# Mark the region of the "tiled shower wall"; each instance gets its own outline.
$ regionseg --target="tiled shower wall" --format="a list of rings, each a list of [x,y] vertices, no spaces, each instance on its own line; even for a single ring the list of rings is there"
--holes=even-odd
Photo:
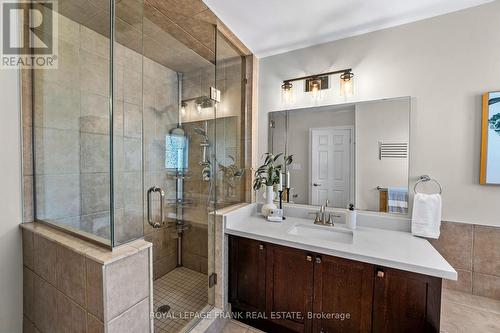
[[[449,222],[443,222],[441,228],[441,237],[437,240],[430,240],[433,245],[458,272],[458,282],[444,280],[444,287],[495,299],[500,299],[500,228]]]
[[[23,124],[24,222],[33,222],[33,166],[32,143],[32,115],[35,115],[37,191],[37,218],[50,220],[105,237],[109,237],[109,109],[108,100],[109,40],[100,34],[59,15],[59,46],[62,60],[54,73],[37,73],[35,82],[36,104],[32,111],[31,102],[31,77],[29,71],[23,71]],[[114,125],[115,214],[116,238],[119,243],[142,235],[143,231],[143,194],[150,186],[157,185],[170,189],[175,188],[173,181],[168,179],[162,167],[164,156],[165,134],[177,123],[178,94],[177,73],[119,44],[115,44]],[[176,266],[176,250],[174,237],[164,228],[154,230],[145,222],[144,231],[147,239],[155,244],[155,275],[164,273]],[[144,140],[144,189],[142,185],[142,140]]]

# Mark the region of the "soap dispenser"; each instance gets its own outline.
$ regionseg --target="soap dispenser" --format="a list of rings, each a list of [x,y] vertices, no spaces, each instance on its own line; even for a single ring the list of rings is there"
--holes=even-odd
[[[348,209],[346,224],[347,228],[351,229],[352,230],[356,229],[357,226],[356,221],[356,209],[355,211],[354,206],[351,202]]]

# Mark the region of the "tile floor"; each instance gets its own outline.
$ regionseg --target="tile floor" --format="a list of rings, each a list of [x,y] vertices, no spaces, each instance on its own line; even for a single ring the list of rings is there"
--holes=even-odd
[[[442,298],[441,333],[496,333],[500,332],[500,301],[451,290],[444,289]],[[246,325],[235,321],[229,321],[225,327],[222,333],[247,333],[262,332]]]
[[[444,289],[442,298],[441,329],[441,333],[467,333],[471,332],[484,333],[496,333],[500,332],[500,301],[448,289]]]
[[[199,312],[207,305],[208,299],[208,280],[207,275],[194,271],[184,267],[178,267],[160,278],[154,281],[154,289],[153,300],[155,312],[160,305],[169,305],[171,308],[168,314],[159,318],[155,318],[155,333],[176,333],[182,331],[190,322],[192,318],[184,315],[187,312]]]

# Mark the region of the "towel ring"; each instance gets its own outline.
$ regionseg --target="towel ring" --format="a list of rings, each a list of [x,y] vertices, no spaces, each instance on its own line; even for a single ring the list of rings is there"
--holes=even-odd
[[[420,183],[431,181],[435,183],[439,188],[439,194],[442,194],[442,187],[440,183],[436,180],[427,175],[422,175],[424,176],[420,176],[419,180],[415,183],[414,188],[414,193],[417,194],[417,188]]]

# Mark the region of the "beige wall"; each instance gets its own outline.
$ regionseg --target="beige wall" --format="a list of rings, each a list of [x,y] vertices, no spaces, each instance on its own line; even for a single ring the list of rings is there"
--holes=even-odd
[[[356,208],[364,210],[379,211],[379,192],[377,186],[386,187],[408,187],[408,158],[395,158],[379,159],[379,142],[392,143],[407,143],[409,139],[409,130],[410,102],[408,98],[389,101],[380,101],[356,104],[356,174],[355,178],[356,188]]]
[[[356,101],[405,96],[412,96],[414,101],[412,110],[410,188],[420,175],[428,174],[440,181],[443,186],[443,220],[500,226],[497,207],[500,197],[500,187],[479,185],[479,173],[481,114],[481,93],[500,89],[500,33],[500,1],[489,4],[393,28],[261,59],[260,63],[259,108],[259,155],[267,150],[267,112],[281,110],[280,91],[282,80],[307,74],[319,73],[333,69],[352,67],[356,76]],[[298,99],[295,107],[306,106],[311,100]],[[338,103],[341,98],[325,99],[324,104]]]

